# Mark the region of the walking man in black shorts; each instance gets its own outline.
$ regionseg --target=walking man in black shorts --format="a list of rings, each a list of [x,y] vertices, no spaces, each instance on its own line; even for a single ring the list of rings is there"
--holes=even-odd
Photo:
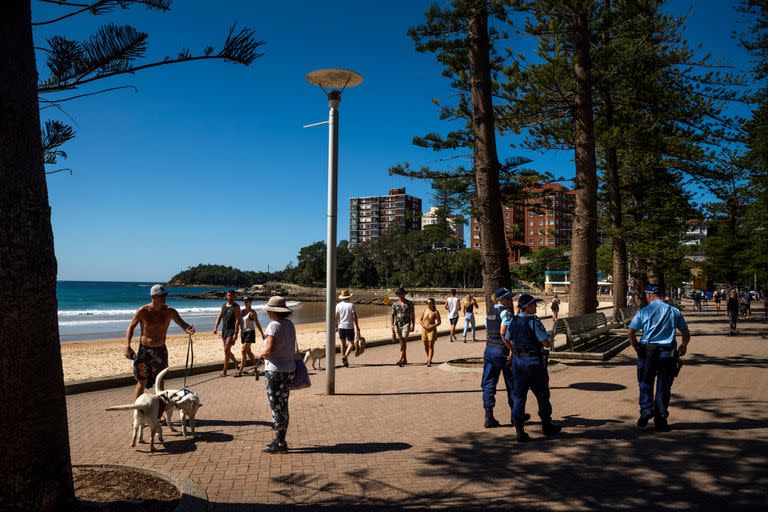
[[[459,318],[460,306],[460,301],[456,294],[456,289],[450,289],[450,296],[446,298],[445,308],[448,312],[448,318],[450,325],[450,336],[449,341],[452,342],[456,341],[456,337],[455,332],[457,323]]]
[[[167,292],[164,286],[157,284],[151,287],[150,293],[152,302],[139,308],[132,319],[126,333],[127,345],[124,354],[126,358],[134,360],[134,374],[137,381],[134,400],[143,394],[145,389],[153,387],[156,377],[164,368],[168,367],[168,354],[166,344],[167,331],[172,320],[176,323],[190,335],[195,333],[195,327],[183,321],[176,310],[166,305]],[[140,342],[137,353],[132,349],[131,344],[135,327],[141,323]]]
[[[339,297],[340,302],[336,306],[335,312],[336,330],[338,332],[341,345],[342,364],[346,367],[349,367],[348,358],[349,354],[355,349],[355,338],[360,332],[355,305],[348,300],[353,296],[349,290],[344,290]]]
[[[238,362],[232,353],[231,349],[237,339],[241,324],[242,319],[240,306],[235,301],[235,294],[234,290],[229,290],[226,294],[226,298],[227,302],[223,305],[214,325],[213,334],[217,334],[218,327],[221,322],[222,326],[222,346],[224,354],[224,365],[221,373],[222,377],[227,375],[229,361],[231,360],[237,369]]]

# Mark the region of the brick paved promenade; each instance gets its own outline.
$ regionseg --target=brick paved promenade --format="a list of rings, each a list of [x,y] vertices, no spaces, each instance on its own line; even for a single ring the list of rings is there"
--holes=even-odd
[[[291,395],[290,454],[268,456],[260,451],[273,435],[262,381],[203,375],[191,379],[204,404],[199,413],[197,441],[185,440],[165,428],[166,442],[162,451],[150,455],[147,445],[129,449],[131,413],[103,411],[106,405],[130,403],[131,389],[123,388],[68,397],[73,463],[114,463],[164,469],[196,481],[206,489],[214,511],[280,510],[297,506],[327,506],[359,510],[436,507],[458,510],[496,508],[586,510],[596,509],[703,508],[768,508],[768,323],[760,319],[741,323],[741,335],[730,339],[725,314],[687,312],[693,335],[686,363],[674,387],[670,421],[674,430],[666,435],[640,430],[634,425],[638,411],[634,359],[630,348],[607,363],[570,362],[567,368],[550,374],[555,419],[566,427],[559,438],[543,439],[535,413],[528,429],[534,439],[525,446],[516,443],[502,389],[496,412],[505,427],[483,430],[479,373],[457,373],[423,366],[424,354],[419,342],[409,343],[409,367],[394,367],[398,352],[394,345],[371,349],[337,372],[337,396],[325,397],[323,375],[314,376],[313,387]],[[435,361],[482,354],[484,344],[450,343],[443,337],[437,343]],[[178,381],[169,381],[167,388],[177,388]]]

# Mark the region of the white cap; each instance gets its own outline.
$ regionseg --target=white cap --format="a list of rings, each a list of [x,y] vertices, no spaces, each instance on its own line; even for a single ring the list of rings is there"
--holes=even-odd
[[[166,289],[163,285],[159,284],[156,284],[151,287],[150,294],[150,296],[154,297],[155,296],[167,296],[168,294],[167,290]]]

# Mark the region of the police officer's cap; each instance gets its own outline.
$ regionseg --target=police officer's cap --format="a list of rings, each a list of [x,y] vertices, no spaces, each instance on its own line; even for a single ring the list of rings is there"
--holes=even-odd
[[[543,299],[533,297],[532,295],[525,293],[518,298],[518,309],[522,309],[532,304],[543,301]]]
[[[662,286],[655,284],[647,284],[644,289],[646,293],[653,294],[661,296],[664,296],[664,289]]]
[[[497,301],[503,298],[507,298],[511,299],[516,295],[508,289],[503,287],[496,289],[494,296]]]

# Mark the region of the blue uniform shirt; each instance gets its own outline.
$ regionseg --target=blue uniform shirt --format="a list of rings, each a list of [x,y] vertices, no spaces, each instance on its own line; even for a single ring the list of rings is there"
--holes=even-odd
[[[549,334],[544,327],[540,319],[539,319],[533,314],[527,314],[520,312],[518,316],[531,318],[534,320],[528,325],[531,325],[538,340],[543,343],[545,341],[549,339]]]
[[[494,307],[497,309],[501,310],[500,317],[502,326],[506,326],[508,330],[513,314],[513,312],[509,309],[505,307],[500,304],[496,304]]]
[[[676,329],[687,329],[688,327],[682,315],[678,309],[667,304],[660,300],[655,300],[639,310],[630,323],[629,328],[636,330],[641,330],[643,331],[640,343],[645,344],[669,345],[675,342]]]
[[[538,341],[543,342],[549,339],[549,334],[544,327],[541,321],[533,314],[527,314],[520,312],[517,316],[530,318],[534,320],[528,323],[533,330],[536,337]],[[507,329],[506,334],[506,338],[509,339],[511,338],[511,330],[509,330],[509,324],[511,321],[512,316],[511,313],[509,317],[506,321]]]

